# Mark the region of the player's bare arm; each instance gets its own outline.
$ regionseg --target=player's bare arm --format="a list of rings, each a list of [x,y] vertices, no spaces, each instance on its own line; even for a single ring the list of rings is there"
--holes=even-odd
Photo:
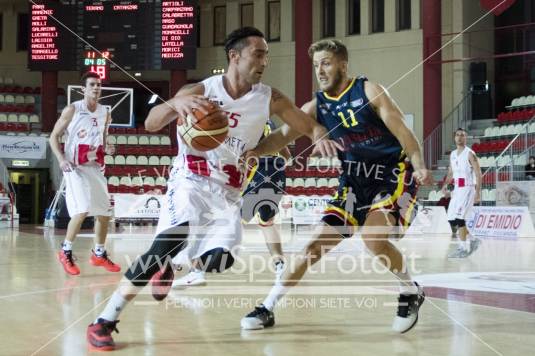
[[[413,132],[406,126],[402,112],[385,88],[378,84],[370,82],[366,82],[364,87],[366,95],[369,99],[372,107],[385,124],[392,134],[397,138],[411,162],[415,170],[414,175],[417,180],[420,184],[432,184],[432,177],[429,171],[426,169],[422,154],[421,148]]]
[[[183,119],[187,117],[187,115],[193,115],[193,110],[199,110],[205,114],[208,114],[208,108],[210,104],[208,100],[204,95],[204,85],[200,83],[188,84],[182,87],[173,98],[163,103],[158,105],[151,109],[145,121],[145,129],[150,132],[154,132],[158,131],[173,121],[177,119],[179,124],[183,124]]]
[[[441,189],[443,194],[446,195],[450,194],[449,193],[447,187],[448,189],[448,185],[451,181],[453,177],[453,172],[451,166],[451,164],[448,168],[448,172],[444,180],[443,185]]]
[[[68,162],[61,148],[61,144],[60,140],[68,126],[71,122],[73,118],[75,111],[75,107],[71,104],[64,108],[51,133],[49,141],[52,151],[56,157],[58,161],[59,165],[63,172],[69,172],[73,170],[73,166],[72,163]]]
[[[477,157],[474,153],[470,153],[468,158],[470,163],[471,164],[476,176],[476,185],[475,187],[476,193],[474,201],[476,203],[480,202],[481,198],[482,176],[481,168]]]
[[[318,124],[316,120],[297,107],[283,94],[276,89],[272,89],[272,95],[270,107],[270,112],[278,116],[279,117],[294,130],[298,132],[302,135],[308,136],[317,147],[315,150],[325,157],[336,156],[338,150],[343,148],[337,143],[329,139],[327,130],[322,126]],[[276,152],[281,149],[284,145],[274,150]]]

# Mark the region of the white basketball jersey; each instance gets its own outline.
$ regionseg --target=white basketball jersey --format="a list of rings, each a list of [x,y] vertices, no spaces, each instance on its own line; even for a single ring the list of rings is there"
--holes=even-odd
[[[65,150],[65,155],[67,160],[77,165],[81,165],[90,162],[96,162],[104,166],[104,145],[103,138],[107,120],[108,110],[105,106],[98,104],[94,112],[89,111],[84,100],[80,100],[72,103],[75,108],[75,112],[71,121],[66,130]]]
[[[248,93],[238,99],[234,99],[229,96],[223,84],[223,75],[217,75],[208,78],[202,82],[204,86],[204,95],[211,101],[216,102],[227,115],[229,120],[229,133],[223,144],[212,150],[204,152],[196,150],[186,145],[179,133],[177,139],[179,146],[179,154],[174,161],[175,173],[185,176],[198,175],[208,177],[214,181],[236,189],[241,189],[244,179],[244,173],[239,164],[239,158],[245,151],[255,148],[263,133],[264,126],[268,119],[270,114],[271,88],[261,83],[254,85]]]
[[[457,149],[453,150],[450,155],[450,164],[452,169],[454,182],[456,187],[471,186],[475,185],[475,173],[471,164],[469,161],[469,155],[474,152],[466,146],[460,154],[457,153]]]

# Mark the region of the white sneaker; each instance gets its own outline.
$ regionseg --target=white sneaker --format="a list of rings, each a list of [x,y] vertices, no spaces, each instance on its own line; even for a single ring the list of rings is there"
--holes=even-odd
[[[479,247],[481,243],[481,239],[473,237],[473,238],[470,239],[470,248],[469,255],[470,255],[476,251]]]
[[[206,280],[204,274],[204,273],[205,272],[192,270],[189,273],[182,277],[173,281],[172,286],[173,288],[180,287],[195,286],[206,285]]]
[[[467,251],[461,247],[458,247],[457,249],[448,254],[448,258],[465,258],[469,255],[469,251]]]
[[[400,294],[398,301],[398,310],[392,326],[393,330],[399,333],[404,333],[408,331],[413,328],[416,324],[418,320],[418,312],[420,307],[423,303],[425,299],[425,295],[422,288],[416,283],[415,284],[418,289],[417,294]]]

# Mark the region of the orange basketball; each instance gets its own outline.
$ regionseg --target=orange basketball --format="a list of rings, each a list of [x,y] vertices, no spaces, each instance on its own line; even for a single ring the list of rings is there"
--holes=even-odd
[[[185,142],[191,147],[199,151],[208,151],[217,148],[227,137],[229,128],[227,115],[221,109],[217,104],[213,104],[207,115],[198,110],[194,110],[193,112],[197,121],[196,123],[189,114],[184,124],[178,126],[178,130]]]

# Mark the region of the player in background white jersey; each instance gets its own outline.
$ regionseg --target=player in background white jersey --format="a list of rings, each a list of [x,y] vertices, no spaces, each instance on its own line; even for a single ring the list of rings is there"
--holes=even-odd
[[[221,146],[208,152],[199,152],[184,144],[179,136],[180,153],[175,159],[159,220],[157,232],[152,245],[147,252],[135,260],[106,306],[95,322],[88,327],[87,338],[90,348],[101,350],[113,350],[115,346],[111,333],[115,330],[119,314],[124,308],[150,280],[153,285],[153,296],[158,299],[166,298],[174,276],[172,260],[180,251],[188,259],[199,258],[204,261],[204,270],[220,272],[231,267],[234,260],[232,248],[241,242],[240,192],[244,179],[245,170],[239,159],[242,153],[255,147],[262,134],[267,118],[276,115],[296,130],[310,137],[316,145],[316,150],[325,156],[334,156],[341,146],[327,138],[327,131],[299,109],[285,96],[277,90],[260,83],[268,61],[268,47],[262,32],[254,28],[246,27],[231,32],[226,41],[225,50],[229,65],[225,75],[209,77],[201,83],[185,86],[170,100],[153,108],[145,121],[145,128],[152,133],[176,120],[179,125],[183,124],[184,118],[196,109],[206,114],[211,100],[216,101],[229,117],[229,136]]]
[[[464,258],[472,254],[480,246],[480,239],[470,236],[466,224],[466,216],[475,203],[480,202],[481,193],[482,175],[480,166],[476,155],[471,149],[466,146],[467,133],[463,128],[457,128],[454,139],[457,148],[450,153],[450,163],[447,176],[441,191],[446,195],[450,194],[447,189],[450,182],[454,185],[448,209],[448,219],[453,230],[457,226],[457,231],[460,239],[458,248],[448,255],[451,258]]]
[[[120,266],[113,263],[109,258],[105,249],[105,244],[111,211],[106,179],[103,174],[104,158],[105,153],[113,154],[113,147],[106,147],[106,140],[107,132],[112,119],[108,109],[98,103],[101,93],[101,81],[99,75],[95,73],[89,72],[82,76],[81,81],[83,88],[84,98],[65,107],[50,136],[50,146],[58,161],[63,174],[66,185],[66,201],[70,219],[62,248],[58,253],[58,258],[67,273],[73,275],[77,275],[81,272],[73,260],[72,251],[72,245],[79,231],[84,220],[87,216],[95,216],[95,246],[90,259],[90,263],[95,266],[101,266],[111,272],[120,272]],[[64,133],[66,137],[64,148],[62,151],[60,140]]]

